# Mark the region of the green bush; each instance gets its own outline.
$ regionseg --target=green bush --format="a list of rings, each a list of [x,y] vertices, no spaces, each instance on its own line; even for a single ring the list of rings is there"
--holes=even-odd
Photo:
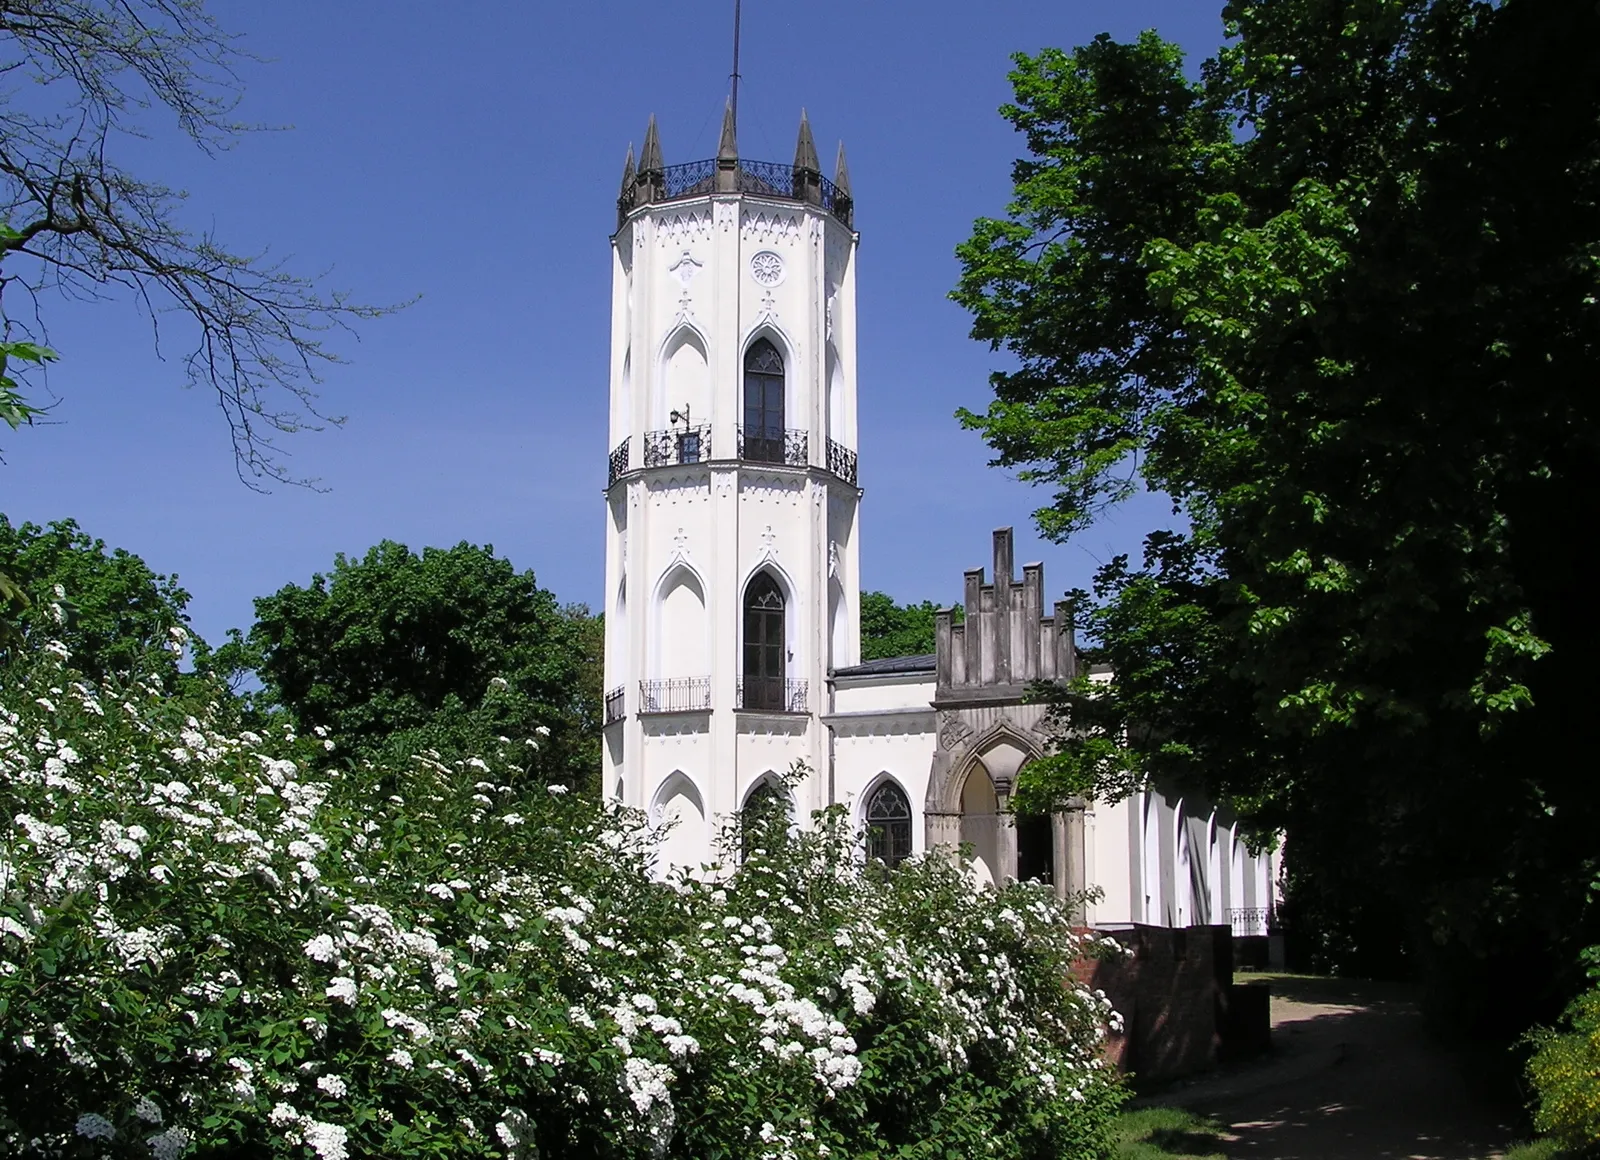
[[[1537,1096],[1534,1125],[1566,1148],[1582,1155],[1600,1151],[1600,947],[1593,947],[1584,953],[1597,984],[1578,996],[1565,1011],[1561,1030],[1541,1029],[1528,1037],[1536,1050],[1526,1069]]]
[[[90,685],[67,667],[57,647],[6,677],[0,705],[0,963],[0,1151],[58,1156],[399,1157],[981,1157],[1076,1160],[1108,1156],[1121,1088],[1097,1050],[1107,1006],[1067,974],[1086,948],[1049,892],[1028,886],[977,892],[942,858],[887,873],[865,862],[841,812],[816,815],[808,827],[759,826],[743,866],[661,879],[645,819],[513,778],[531,738],[513,737],[497,752],[448,764],[423,753],[401,772],[360,762],[345,767],[321,737],[239,730],[224,698],[196,710],[154,685]]]

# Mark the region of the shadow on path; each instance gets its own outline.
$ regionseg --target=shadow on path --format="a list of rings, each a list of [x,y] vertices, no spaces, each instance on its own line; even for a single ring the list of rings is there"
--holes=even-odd
[[[1229,1160],[1482,1160],[1500,1156],[1511,1135],[1511,1110],[1495,1106],[1474,1091],[1466,1061],[1429,1039],[1410,988],[1402,985],[1272,975],[1273,1051],[1268,1055],[1144,1097],[1138,1104],[1179,1106],[1225,1124]]]

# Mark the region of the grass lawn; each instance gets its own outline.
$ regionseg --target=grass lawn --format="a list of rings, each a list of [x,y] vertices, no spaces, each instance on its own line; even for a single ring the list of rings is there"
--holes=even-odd
[[[1563,1155],[1552,1140],[1545,1139],[1512,1146],[1506,1154],[1505,1160],[1559,1160]]]
[[[1153,1107],[1124,1112],[1119,1118],[1117,1128],[1118,1160],[1226,1160],[1222,1130],[1219,1125],[1180,1109]],[[1524,1160],[1544,1160],[1530,1156]]]
[[[1152,1107],[1125,1112],[1119,1118],[1117,1128],[1117,1160],[1226,1160],[1224,1128],[1214,1122],[1177,1108]],[[1504,1160],[1562,1160],[1562,1155],[1551,1140],[1541,1140],[1515,1145],[1505,1154]]]

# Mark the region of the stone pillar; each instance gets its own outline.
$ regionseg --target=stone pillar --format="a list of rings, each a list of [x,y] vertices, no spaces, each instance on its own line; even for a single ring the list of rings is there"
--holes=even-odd
[[[1081,800],[1074,800],[1067,808],[1052,814],[1052,828],[1055,841],[1055,891],[1058,898],[1063,900],[1084,894],[1088,887],[1084,825],[1084,805]],[[1079,901],[1073,908],[1074,919],[1080,922],[1084,921],[1084,908]]]
[[[1018,879],[1018,863],[1017,834],[1011,803],[1012,782],[996,780],[995,785],[996,796],[998,804],[996,818],[996,865],[994,869],[998,884]]]

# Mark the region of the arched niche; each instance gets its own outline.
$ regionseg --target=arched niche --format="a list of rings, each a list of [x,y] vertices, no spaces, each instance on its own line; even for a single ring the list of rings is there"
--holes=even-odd
[[[668,429],[671,412],[688,412],[692,426],[709,423],[711,418],[711,391],[708,353],[705,341],[695,328],[683,324],[670,336],[662,348],[661,369],[651,411],[651,429]]]
[[[767,771],[749,786],[740,804],[739,823],[741,842],[741,859],[748,857],[751,850],[769,828],[781,825],[786,829],[793,821],[793,802],[788,792],[773,771]]]
[[[613,676],[627,672],[628,635],[627,630],[627,581],[625,575],[618,583],[616,594],[605,624],[607,674]]]
[[[826,430],[828,438],[846,445],[851,441],[851,433],[845,429],[847,417],[847,408],[844,396],[844,378],[838,352],[830,342],[826,354]]]
[[[686,565],[680,563],[667,572],[658,586],[654,619],[655,633],[651,670],[657,678],[666,679],[706,676],[709,672],[710,645],[705,589],[698,575]]]
[[[706,817],[703,798],[693,780],[681,771],[674,771],[659,786],[653,798],[650,813],[651,825],[663,834],[658,851],[658,868],[665,870],[671,867],[697,867],[708,860]]]
[[[828,584],[829,597],[828,610],[829,668],[842,667],[847,661],[848,637],[848,626],[845,591],[838,578],[834,576]]]
[[[1174,916],[1174,925],[1184,927],[1194,923],[1194,852],[1185,802],[1181,798],[1173,809]]]
[[[632,405],[633,391],[630,350],[625,352],[617,391],[613,398],[613,408],[611,417],[612,445],[616,445],[629,436],[632,429],[633,419]]]
[[[1144,922],[1153,925],[1164,925],[1164,903],[1162,888],[1160,820],[1156,794],[1147,792],[1142,795],[1141,860],[1144,900]]]

